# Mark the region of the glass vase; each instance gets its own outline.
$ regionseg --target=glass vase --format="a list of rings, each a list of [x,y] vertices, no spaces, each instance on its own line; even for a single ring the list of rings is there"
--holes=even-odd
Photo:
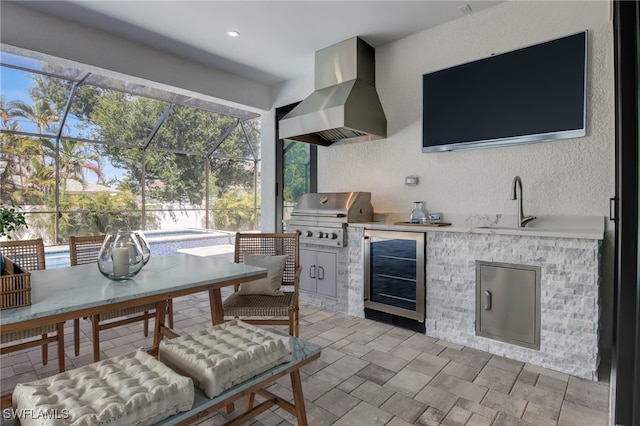
[[[410,223],[415,224],[424,224],[428,223],[428,218],[426,212],[424,208],[424,202],[420,201],[414,201],[414,208],[410,215]]]
[[[151,251],[149,242],[144,234],[141,230],[132,231],[137,238],[142,251],[143,260],[143,266],[147,264],[150,258]]]
[[[110,233],[106,235],[103,244],[99,253],[97,262],[99,271],[106,277],[113,280],[127,280],[132,278],[140,271],[143,266],[143,251],[140,245],[138,237],[132,231],[126,230],[119,230],[116,234]]]

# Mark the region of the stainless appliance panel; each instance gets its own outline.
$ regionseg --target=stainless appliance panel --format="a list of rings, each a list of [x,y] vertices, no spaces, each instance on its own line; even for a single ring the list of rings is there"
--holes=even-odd
[[[535,349],[540,349],[540,267],[490,262],[476,261],[476,335],[486,337]]]

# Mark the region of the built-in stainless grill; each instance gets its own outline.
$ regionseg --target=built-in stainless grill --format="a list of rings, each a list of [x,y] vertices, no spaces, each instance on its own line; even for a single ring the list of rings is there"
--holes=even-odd
[[[285,225],[287,232],[299,232],[301,242],[327,246],[342,247],[347,246],[347,235],[346,231],[348,223],[354,223],[371,222],[373,218],[373,208],[371,204],[371,192],[340,192],[338,193],[310,193],[304,194],[292,211],[291,218]]]

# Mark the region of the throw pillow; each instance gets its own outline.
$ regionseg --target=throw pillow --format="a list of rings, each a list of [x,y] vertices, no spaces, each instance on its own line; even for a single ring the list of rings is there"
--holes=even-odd
[[[268,269],[267,277],[257,280],[241,284],[237,293],[239,295],[250,295],[254,294],[261,295],[280,296],[284,294],[280,289],[283,277],[283,274],[288,255],[279,255],[273,256],[243,253],[244,264]]]

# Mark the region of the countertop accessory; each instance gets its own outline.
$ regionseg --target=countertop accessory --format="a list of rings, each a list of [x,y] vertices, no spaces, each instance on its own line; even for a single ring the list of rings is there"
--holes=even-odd
[[[414,201],[414,208],[410,215],[410,223],[415,224],[424,224],[428,223],[428,218],[424,208],[424,201]]]
[[[142,250],[142,258],[143,266],[147,264],[150,258],[151,251],[149,242],[144,234],[141,230],[137,230],[132,232],[138,239],[138,241]]]
[[[99,253],[97,262],[99,271],[106,277],[113,280],[125,280],[133,278],[140,271],[143,266],[143,251],[140,245],[138,236],[135,231],[119,230],[116,234],[108,233]]]

